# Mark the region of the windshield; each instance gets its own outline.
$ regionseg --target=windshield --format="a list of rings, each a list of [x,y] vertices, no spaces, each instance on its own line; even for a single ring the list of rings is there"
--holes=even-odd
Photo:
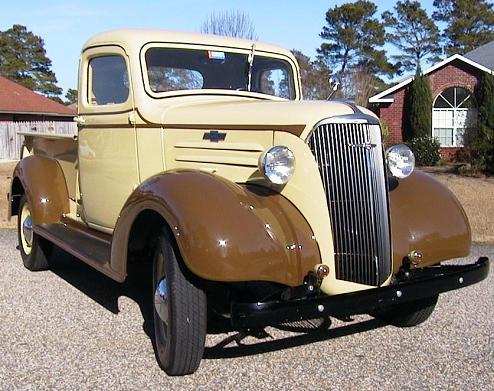
[[[145,57],[149,84],[152,91],[157,93],[162,92],[182,90],[217,89],[247,91],[249,87],[249,63],[248,54],[235,53],[220,51],[202,50],[175,48],[151,48],[146,51]],[[266,94],[288,99],[295,99],[295,93],[292,70],[288,62],[280,59],[272,58],[255,53],[251,71],[250,91]]]

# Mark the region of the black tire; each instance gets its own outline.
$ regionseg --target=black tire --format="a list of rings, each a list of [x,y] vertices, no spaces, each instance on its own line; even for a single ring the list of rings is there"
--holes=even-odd
[[[31,271],[41,271],[49,269],[49,259],[53,250],[53,244],[32,231],[31,209],[28,201],[24,194],[21,198],[19,205],[18,218],[18,234],[19,250],[25,267]]]
[[[197,287],[185,276],[180,264],[180,254],[175,248],[167,231],[163,229],[159,235],[153,262],[153,306],[156,356],[160,367],[169,375],[184,375],[194,373],[199,366],[204,350],[207,322],[207,306],[205,293]]]
[[[433,312],[438,300],[438,295],[407,303],[389,306],[389,307],[376,311],[373,315],[387,323],[399,327],[412,327],[420,324],[427,320]]]

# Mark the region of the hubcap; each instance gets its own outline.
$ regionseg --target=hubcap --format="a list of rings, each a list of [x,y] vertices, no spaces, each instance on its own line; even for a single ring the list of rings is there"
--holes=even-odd
[[[26,243],[31,247],[32,245],[33,236],[33,232],[32,221],[30,216],[27,216],[23,223],[22,227]]]
[[[154,296],[154,303],[156,312],[162,321],[167,325],[168,319],[168,299],[167,286],[167,282],[165,277],[163,277],[156,286]]]
[[[20,231],[21,240],[21,244],[25,254],[29,255],[31,251],[33,242],[33,231],[31,213],[26,202],[23,206],[21,214],[21,227]]]

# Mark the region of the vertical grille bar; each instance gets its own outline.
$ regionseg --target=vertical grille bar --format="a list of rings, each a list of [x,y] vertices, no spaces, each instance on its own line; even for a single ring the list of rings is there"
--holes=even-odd
[[[391,256],[387,191],[379,125],[373,125],[352,123],[346,124],[334,123],[319,126],[310,136],[308,142],[318,164],[330,212],[334,243],[336,275],[338,279],[374,286],[379,286],[387,279],[391,272]]]

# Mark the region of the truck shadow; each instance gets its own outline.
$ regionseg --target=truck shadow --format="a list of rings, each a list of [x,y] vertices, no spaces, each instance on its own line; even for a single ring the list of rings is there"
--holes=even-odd
[[[143,318],[143,330],[151,340],[154,336],[153,325],[151,273],[152,271],[152,266],[151,262],[145,262],[129,265],[129,276],[124,283],[118,283],[60,249],[55,247],[54,253],[50,260],[50,270],[55,274],[70,284],[81,292],[112,313],[117,315],[120,311],[118,301],[120,297],[127,297],[138,304],[141,313]]]
[[[206,359],[217,359],[232,358],[248,356],[288,349],[318,342],[326,341],[350,335],[368,331],[385,326],[382,321],[375,319],[359,322],[324,330],[307,330],[303,333],[282,338],[271,339],[251,344],[242,344],[243,335],[239,333],[229,336],[214,346],[210,347],[206,347],[203,358]],[[235,346],[226,346],[235,342]]]
[[[151,262],[134,263],[129,265],[129,276],[124,283],[116,282],[68,254],[57,248],[50,262],[51,271],[113,314],[120,313],[118,302],[120,297],[126,297],[138,304],[143,320],[143,329],[155,350],[153,322],[151,277],[152,269]],[[216,345],[205,348],[203,359],[220,359],[247,356],[288,349],[309,344],[338,338],[368,331],[385,326],[381,321],[374,319],[327,329],[301,330],[297,333],[282,338],[270,339],[266,333],[258,342],[246,344],[242,342],[246,335],[230,328],[228,322],[212,315],[208,320],[208,334],[222,334],[226,336]],[[294,331],[289,328],[280,326],[279,330]]]

